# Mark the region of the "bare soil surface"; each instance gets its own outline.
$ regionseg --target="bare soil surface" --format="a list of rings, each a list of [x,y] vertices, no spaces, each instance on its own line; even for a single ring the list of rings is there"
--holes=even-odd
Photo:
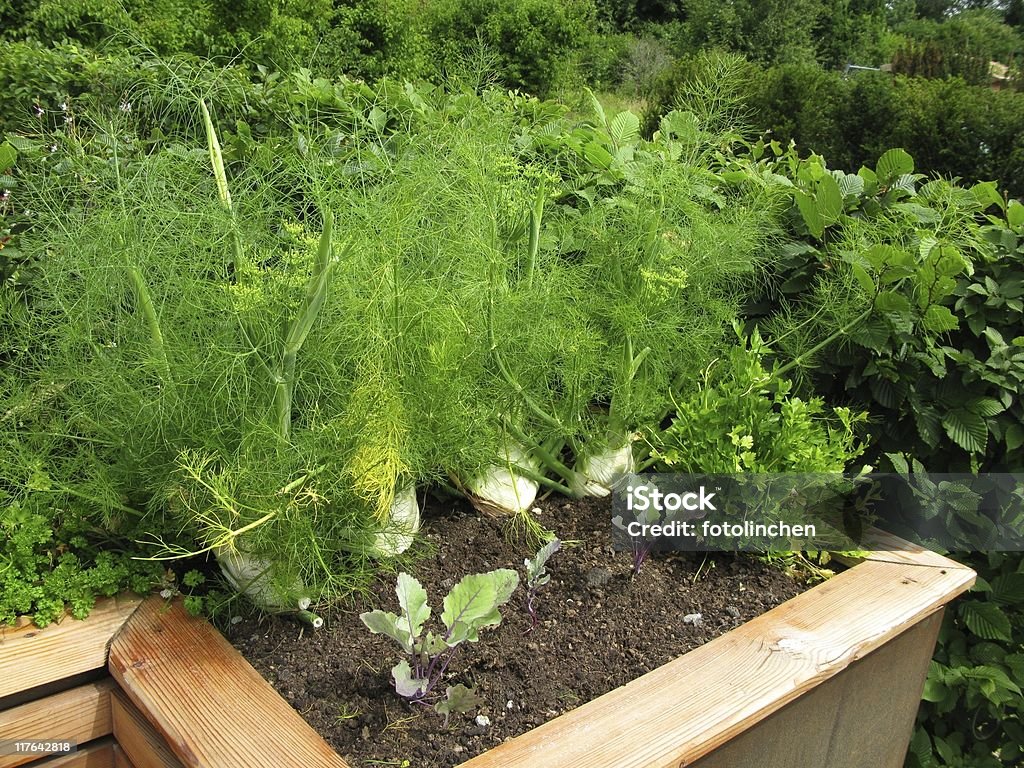
[[[398,612],[393,577],[381,578],[367,598],[327,616],[327,625],[317,632],[284,618],[247,619],[229,628],[229,639],[351,766],[411,766],[417,768],[449,768],[621,685],[710,640],[798,594],[805,588],[780,570],[749,556],[689,554],[651,557],[634,580],[631,576],[632,553],[612,551],[610,500],[568,501],[554,497],[540,504],[539,521],[567,543],[547,564],[552,578],[535,599],[540,621],[532,632],[522,585],[502,611],[502,624],[482,631],[479,642],[460,649],[448,669],[448,685],[462,683],[473,688],[485,703],[474,713],[453,715],[447,723],[430,708],[404,701],[394,691],[389,669],[402,657],[398,645],[386,637],[369,633],[358,613],[375,608]],[[424,584],[434,610],[426,628],[440,629],[440,603],[451,586],[465,574],[505,567],[524,573],[523,560],[534,552],[495,519],[482,516],[462,502],[432,502],[424,512],[423,536],[429,553],[406,568]]]

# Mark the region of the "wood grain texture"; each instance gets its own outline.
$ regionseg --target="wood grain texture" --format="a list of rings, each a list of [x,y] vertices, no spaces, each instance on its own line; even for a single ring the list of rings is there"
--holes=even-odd
[[[113,740],[105,739],[98,743],[88,745],[71,754],[62,756],[48,760],[39,767],[46,768],[113,768]]]
[[[111,697],[114,735],[120,749],[133,765],[139,768],[182,768],[182,764],[177,760],[161,737],[147,720],[135,707],[122,690],[115,690]]]
[[[462,764],[462,768],[676,768],[689,766],[932,615],[974,582],[974,572],[929,552],[916,560],[911,552],[895,558],[870,559],[699,648],[591,702]],[[904,686],[907,681],[889,680],[888,686]],[[921,652],[931,655],[932,645],[928,644]]]
[[[177,600],[169,604],[158,598],[150,598],[139,608],[112,643],[109,660],[111,672],[133,703],[143,712],[185,766],[209,768],[347,768],[347,764],[332,749],[208,622],[188,615]],[[126,747],[127,754],[139,768],[144,767]]]
[[[121,747],[116,742],[113,746],[113,768],[135,768]]]
[[[943,613],[939,611],[760,722],[693,764],[693,768],[838,768],[902,768],[920,703],[920,698]]]
[[[0,712],[0,733],[8,737],[30,740],[73,740],[80,744],[111,734],[112,726],[110,703],[110,693],[115,684],[111,677],[104,681],[85,685]],[[27,755],[0,755],[0,768],[11,768],[30,762],[37,758]]]
[[[105,667],[107,659],[107,650],[111,639],[142,600],[132,595],[99,600],[85,621],[77,621],[68,616],[61,621],[41,629],[31,625],[0,630],[0,698],[8,695],[80,673]]]

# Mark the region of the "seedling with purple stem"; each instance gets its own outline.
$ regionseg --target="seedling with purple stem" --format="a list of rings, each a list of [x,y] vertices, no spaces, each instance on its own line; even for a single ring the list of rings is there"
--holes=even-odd
[[[463,685],[448,686],[442,698],[438,688],[457,649],[463,642],[478,642],[480,629],[498,625],[502,620],[498,609],[507,602],[519,583],[519,575],[511,569],[498,569],[485,573],[467,575],[460,580],[443,600],[442,621],[447,631],[440,635],[430,632],[422,635],[424,624],[431,614],[426,592],[415,578],[404,572],[398,575],[396,591],[402,612],[401,616],[378,610],[363,613],[359,616],[372,633],[384,634],[397,641],[408,656],[391,669],[397,693],[413,702],[430,706],[447,720],[451,712],[469,712],[480,703],[474,692]]]

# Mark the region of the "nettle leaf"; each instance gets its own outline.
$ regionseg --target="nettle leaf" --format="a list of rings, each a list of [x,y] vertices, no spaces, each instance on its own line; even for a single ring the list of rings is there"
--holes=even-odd
[[[985,665],[981,665],[964,669],[964,677],[979,683],[979,687],[985,697],[994,703],[998,704],[1008,700],[1010,694],[1020,695],[1021,690],[1007,675],[1004,671],[996,667]]]
[[[436,703],[433,707],[437,713],[445,715],[446,721],[451,712],[469,712],[481,705],[482,701],[473,691],[462,684],[446,688],[446,698]]]
[[[941,420],[937,411],[932,405],[921,402],[919,398],[914,397],[911,402],[913,418],[919,435],[926,444],[933,448],[937,446],[942,434]]]
[[[400,695],[407,698],[411,698],[416,696],[426,689],[429,681],[425,678],[413,678],[411,668],[407,660],[403,659],[392,668],[392,675],[395,685],[396,692]]]
[[[398,642],[407,653],[413,653],[414,636],[409,633],[406,623],[393,613],[377,610],[360,614],[360,618],[373,634],[385,634]]]
[[[885,152],[879,159],[876,165],[876,173],[879,179],[883,184],[892,182],[901,176],[912,173],[914,169],[914,160],[904,149],[894,148]]]
[[[927,731],[922,728],[918,728],[915,732],[910,745],[910,752],[917,761],[917,768],[930,768],[935,764],[933,759],[932,744]]]
[[[995,640],[1010,641],[1011,625],[1009,619],[1000,607],[994,603],[977,601],[966,601],[960,607],[960,614],[969,630],[980,638],[987,640]]]
[[[463,641],[477,642],[480,629],[500,624],[499,607],[508,601],[519,582],[519,575],[511,569],[498,569],[487,573],[469,574],[459,581],[444,599],[442,620],[449,631],[447,638],[448,645],[455,645]]]
[[[432,612],[427,603],[427,593],[418,581],[409,574],[402,572],[397,578],[396,592],[399,603],[403,611],[403,623],[408,629],[411,636],[415,638],[420,635],[423,625]]]
[[[1024,685],[1024,654],[1010,654],[1004,658],[1003,663],[1010,669],[1014,679],[1019,684]]]

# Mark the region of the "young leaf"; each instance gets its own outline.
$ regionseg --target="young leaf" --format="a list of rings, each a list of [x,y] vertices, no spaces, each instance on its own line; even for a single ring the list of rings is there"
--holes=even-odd
[[[1017,230],[1024,227],[1024,205],[1015,200],[1011,200],[1007,208],[1007,219],[1008,223],[1012,229]]]
[[[486,573],[470,574],[462,578],[444,599],[442,620],[449,631],[447,641],[450,646],[465,641],[476,642],[479,638],[479,630],[486,627],[499,625],[501,619],[498,608],[508,601],[519,582],[519,575],[511,569],[499,569]]]
[[[532,586],[541,586],[549,581],[550,577],[546,572],[546,563],[554,553],[560,549],[561,545],[561,541],[555,538],[542,547],[533,558],[523,561],[526,567],[527,577],[527,582]],[[543,582],[540,578],[544,578]]]
[[[396,692],[403,697],[410,698],[415,696],[422,692],[428,684],[428,680],[424,678],[413,678],[411,669],[408,661],[403,659],[392,668],[392,676],[395,683]]]
[[[482,703],[480,698],[471,690],[461,684],[446,688],[446,698],[436,703],[434,708],[437,713],[445,715],[445,723],[452,712],[470,712]]]
[[[403,611],[403,623],[413,638],[418,637],[421,633],[424,622],[430,617],[431,610],[427,604],[427,593],[418,581],[409,574],[403,572],[398,575],[396,590],[399,603]]]
[[[838,219],[843,209],[843,196],[838,183],[830,173],[822,177],[817,186],[816,199],[816,206],[825,226],[833,225]]]

